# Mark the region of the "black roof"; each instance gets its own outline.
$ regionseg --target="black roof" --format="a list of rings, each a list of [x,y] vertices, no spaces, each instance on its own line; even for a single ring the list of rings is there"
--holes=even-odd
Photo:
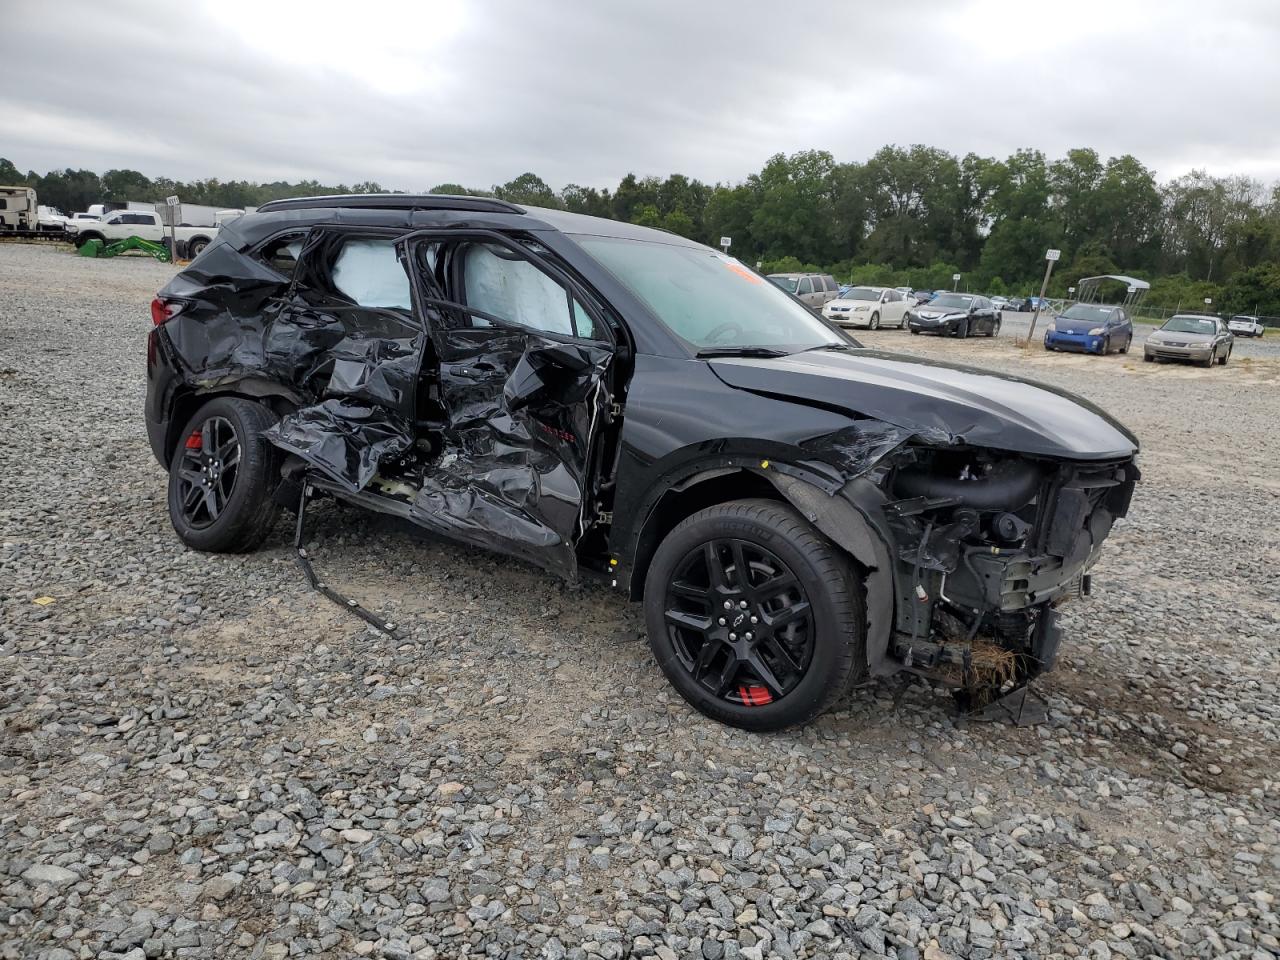
[[[360,194],[284,199],[269,202],[223,226],[221,234],[227,241],[249,246],[287,229],[306,229],[319,224],[380,227],[407,231],[443,225],[463,225],[533,232],[552,230],[572,235],[641,240],[688,247],[709,248],[674,233],[615,220],[532,206],[519,206],[495,198],[433,194]]]
[[[257,212],[271,212],[287,210],[335,208],[410,210],[422,209],[457,210],[469,210],[479,212],[524,214],[525,210],[518,206],[495,198],[438,194],[415,195],[411,194],[355,194],[281,199],[268,202],[257,208]]]

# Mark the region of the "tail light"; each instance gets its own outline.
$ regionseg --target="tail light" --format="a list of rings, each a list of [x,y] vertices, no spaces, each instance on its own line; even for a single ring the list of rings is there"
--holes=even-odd
[[[158,327],[180,312],[182,304],[172,301],[167,301],[157,297],[151,303],[151,317],[154,325]]]

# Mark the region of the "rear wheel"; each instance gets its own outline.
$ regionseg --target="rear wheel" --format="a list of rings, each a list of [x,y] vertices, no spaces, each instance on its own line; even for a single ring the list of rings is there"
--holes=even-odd
[[[661,669],[680,694],[699,711],[720,722],[756,731],[775,730],[809,721],[836,703],[865,666],[865,619],[862,581],[849,559],[789,506],[766,500],[741,500],[709,507],[681,522],[658,547],[645,582],[645,610],[649,642]]]
[[[208,245],[210,241],[202,237],[191,239],[187,246],[188,257],[192,259],[198,256]]]
[[[218,397],[201,407],[182,430],[170,460],[168,503],[172,525],[179,536],[191,548],[212,552],[247,552],[258,547],[269,534],[280,511],[273,494],[279,482],[275,449],[261,434],[275,423],[275,417],[262,405],[237,397]]]

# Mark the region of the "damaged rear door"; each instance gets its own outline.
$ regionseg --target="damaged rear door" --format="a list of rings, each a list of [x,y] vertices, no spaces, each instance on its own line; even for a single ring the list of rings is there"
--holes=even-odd
[[[413,521],[451,537],[522,558],[567,577],[577,575],[575,543],[594,521],[595,454],[610,406],[608,375],[615,351],[611,332],[592,294],[529,243],[522,243],[492,231],[418,233],[405,241],[409,262],[414,263],[420,315],[429,335],[435,378],[428,388],[440,411],[440,451],[409,511]]]
[[[270,440],[348,490],[359,491],[376,475],[381,461],[402,454],[414,444],[417,383],[427,341],[421,320],[412,311],[410,281],[395,244],[395,234],[325,227],[315,229],[293,245],[297,264],[288,296],[277,308],[265,332],[263,347],[267,365],[289,370],[291,385],[306,402],[266,434]]]

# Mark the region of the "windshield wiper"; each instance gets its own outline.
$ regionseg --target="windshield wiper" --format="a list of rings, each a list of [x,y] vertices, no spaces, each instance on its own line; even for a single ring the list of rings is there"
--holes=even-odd
[[[855,349],[853,345],[841,342],[828,342],[799,350],[794,352],[800,353],[824,350],[831,350],[845,352]]]
[[[727,345],[718,347],[710,347],[699,350],[694,356],[702,359],[720,357],[749,357],[772,358],[787,356],[787,351],[774,348],[758,346],[737,346]]]

